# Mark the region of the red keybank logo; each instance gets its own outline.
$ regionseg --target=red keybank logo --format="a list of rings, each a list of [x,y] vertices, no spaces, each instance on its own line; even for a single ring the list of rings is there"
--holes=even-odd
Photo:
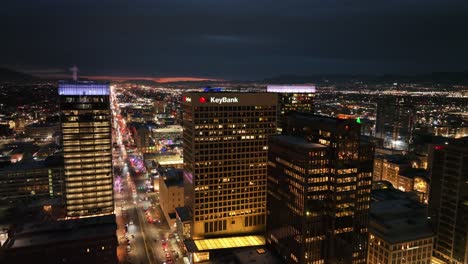
[[[206,98],[202,97],[200,97],[199,100],[200,103],[206,103]]]

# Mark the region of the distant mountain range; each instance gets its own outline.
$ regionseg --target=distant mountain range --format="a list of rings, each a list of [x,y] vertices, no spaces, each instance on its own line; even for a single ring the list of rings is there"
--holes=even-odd
[[[435,72],[427,74],[409,75],[400,75],[394,74],[376,75],[360,74],[356,75],[344,74],[326,74],[304,75],[281,75],[261,80],[256,82],[268,84],[283,84],[306,83],[310,83],[321,84],[327,82],[334,82],[343,83],[361,81],[369,84],[374,83],[422,83],[457,84],[468,85],[468,71],[462,72]],[[25,81],[43,79],[35,76],[9,69],[0,67],[0,81]],[[164,84],[172,84],[177,85],[190,84],[209,85],[219,83],[219,81],[201,80],[195,81],[183,81],[167,82]],[[123,83],[146,84],[148,85],[156,83],[151,80],[128,80]],[[242,81],[228,81],[231,82],[235,82],[242,83]]]
[[[0,67],[0,81],[13,81],[32,80],[37,79],[37,77],[27,74],[9,69]]]
[[[427,74],[411,75],[398,75],[394,74],[376,75],[367,75],[363,74],[359,75],[331,74],[303,75],[282,75],[262,80],[263,83],[287,84],[294,83],[321,83],[329,81],[334,82],[339,82],[362,81],[368,83],[412,83],[410,82],[419,83],[428,83],[453,84],[468,84],[468,71],[463,72],[436,72]]]

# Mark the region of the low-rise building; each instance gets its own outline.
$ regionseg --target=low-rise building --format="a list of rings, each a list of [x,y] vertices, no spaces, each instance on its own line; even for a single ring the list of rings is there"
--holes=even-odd
[[[418,195],[420,202],[427,204],[428,203],[429,187],[430,186],[429,179],[429,173],[427,170],[423,169],[410,168],[410,169],[403,170],[399,172],[397,186],[394,186],[398,189],[405,192],[414,192]]]
[[[400,171],[406,169],[411,168],[411,164],[409,160],[405,156],[401,155],[377,155],[374,160],[374,169],[373,180],[376,181],[384,180],[388,181],[392,183],[394,187],[398,186],[398,176]]]
[[[190,208],[186,206],[182,207],[178,207],[175,209],[176,213],[177,221],[177,231],[181,236],[184,240],[190,237],[191,231],[191,215]]]
[[[155,115],[157,114],[161,114],[166,112],[166,101],[154,101],[153,104],[153,111]]]
[[[30,159],[19,162],[0,168],[0,199],[12,200],[30,197],[52,197],[61,196],[63,192],[64,182],[63,159],[58,157],[54,157],[41,161],[37,161]]]
[[[161,170],[161,175],[159,178],[159,186],[160,204],[165,217],[167,220],[171,229],[175,229],[176,225],[176,207],[184,207],[184,194],[183,175],[183,171],[179,169],[172,169]]]
[[[60,131],[60,124],[58,123],[35,123],[25,127],[25,135],[28,137],[33,139],[37,141],[52,141],[54,136],[54,135],[58,135]]]
[[[150,161],[154,162],[156,168],[183,168],[183,156],[176,152],[168,152],[164,153],[145,153],[144,157],[146,161]]]
[[[369,218],[370,222],[369,231],[368,264],[396,264],[400,263],[417,264],[427,264],[431,263],[431,259],[435,234],[432,231],[429,223],[427,219],[427,211],[426,206],[416,201],[404,197],[405,195],[397,190],[394,189],[374,190],[377,196],[372,203]]]
[[[70,263],[72,264],[91,263],[114,264],[118,262],[117,257],[117,247],[116,224],[115,215],[108,215],[99,217],[85,218],[63,221],[57,221],[41,223],[35,223],[28,224],[17,230],[9,237],[2,247],[0,258],[0,263]]]

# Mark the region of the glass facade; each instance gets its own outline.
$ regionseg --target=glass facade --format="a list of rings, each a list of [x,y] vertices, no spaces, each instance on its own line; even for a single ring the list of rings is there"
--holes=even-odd
[[[111,138],[111,116],[109,98],[109,84],[89,82],[60,82],[59,87],[61,110],[61,119],[63,140],[66,208],[68,218],[109,214],[114,212]]]
[[[381,100],[377,103],[376,124],[376,137],[382,138],[384,141],[384,146],[390,148],[403,150],[408,148],[409,144],[411,143],[414,126],[415,112],[415,107],[411,103],[402,101],[403,99],[387,97]]]
[[[468,214],[468,138],[462,138],[442,146],[435,146],[430,152],[430,162],[429,166],[431,173],[430,180],[429,211],[433,227],[437,235],[436,236],[434,247],[434,256],[448,263],[455,264],[468,263],[468,223],[467,225]]]
[[[14,200],[33,196],[54,197],[62,195],[63,179],[63,170],[61,166],[47,167],[44,162],[34,162],[32,163],[39,164],[34,167],[31,166],[23,168],[20,166],[12,166],[0,169],[0,198],[7,200]]]
[[[276,130],[277,98],[276,94],[257,93],[185,93],[183,99],[184,153],[186,192],[191,198],[187,205],[192,208],[193,218],[192,239],[199,239],[210,237],[221,237],[264,232],[265,228],[267,151],[268,136],[274,134]]]
[[[343,120],[302,113],[297,113],[290,116],[288,120],[287,135],[271,137],[269,148],[267,222],[267,243],[277,250],[289,263],[335,263],[366,263],[368,227],[368,220],[374,151],[372,146],[360,142],[360,127],[352,120]]]
[[[313,85],[267,85],[267,92],[278,93],[278,119],[277,130],[280,135],[286,126],[286,115],[292,111],[301,112],[305,112],[314,113],[314,102],[316,87]]]

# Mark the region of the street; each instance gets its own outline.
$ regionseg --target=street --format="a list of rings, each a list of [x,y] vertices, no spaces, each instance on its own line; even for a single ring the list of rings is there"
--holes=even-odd
[[[117,100],[113,92],[112,99],[112,107],[114,118],[114,180],[115,210],[118,228],[117,233],[119,245],[117,251],[119,263],[184,263],[183,258],[183,253],[179,246],[181,242],[178,238],[178,235],[171,231],[159,204],[159,196],[157,192],[149,192],[146,175],[147,175],[141,155],[137,152],[128,153],[124,143],[128,142],[132,143],[133,139],[125,126],[125,120],[121,119]]]

